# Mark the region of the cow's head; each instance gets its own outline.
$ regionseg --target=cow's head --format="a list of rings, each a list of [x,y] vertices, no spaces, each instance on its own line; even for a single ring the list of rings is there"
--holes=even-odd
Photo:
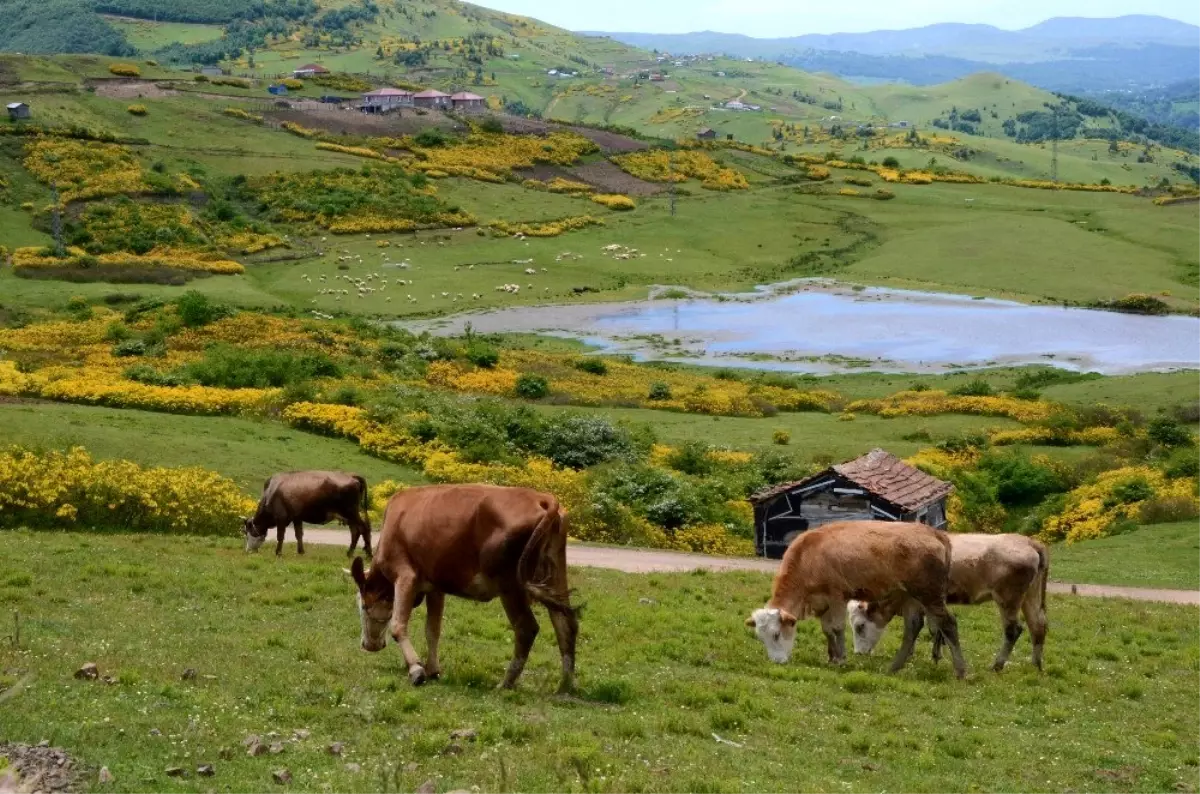
[[[242,529],[245,541],[245,550],[248,552],[256,551],[262,546],[266,539],[267,533],[265,529],[260,531],[255,524],[253,518],[243,516],[243,525]]]
[[[392,615],[393,605],[384,595],[369,588],[362,558],[356,556],[349,571],[358,588],[357,602],[361,623],[361,649],[373,652],[382,651],[386,645],[387,629]]]
[[[786,663],[789,659],[795,642],[797,617],[784,610],[764,607],[756,610],[746,619],[745,625],[755,629],[756,636],[763,642],[770,660],[780,664]]]
[[[883,635],[892,615],[877,603],[850,599],[847,603],[847,617],[852,629],[855,654],[869,655]]]

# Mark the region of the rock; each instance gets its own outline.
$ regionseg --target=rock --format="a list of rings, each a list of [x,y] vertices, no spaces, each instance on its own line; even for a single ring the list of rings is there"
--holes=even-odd
[[[215,774],[215,769],[213,765],[209,764],[203,764],[198,766],[196,770],[197,774],[201,776],[210,777]]]
[[[292,780],[292,773],[286,768],[276,770],[272,773],[272,777],[275,782],[279,784],[286,784]]]
[[[430,779],[422,783],[416,790],[416,794],[435,794],[436,790],[434,780]]]
[[[643,597],[639,599],[639,604],[648,605],[656,605],[659,603],[655,600],[650,598]]]
[[[453,740],[475,741],[478,734],[477,730],[470,728],[464,728],[452,731],[449,737]]]
[[[177,766],[173,766],[165,769],[165,774],[170,777],[184,777],[186,774],[185,770],[181,767]]]
[[[341,742],[335,742],[330,744],[327,749],[330,754],[336,756],[341,756],[344,749],[344,744]]]
[[[294,732],[294,738],[298,740],[303,740],[308,739],[311,735],[310,731],[306,729],[299,729]]]
[[[361,766],[357,763],[346,763],[345,766],[345,771],[353,773],[357,773],[361,772]]]
[[[161,736],[161,732],[158,728],[153,728],[149,730],[149,735],[154,737]]]
[[[266,738],[271,739],[278,739],[280,735],[278,732],[273,731],[266,733]]]
[[[249,756],[256,757],[267,753],[268,749],[267,745],[257,742],[250,745],[247,749],[247,753]]]
[[[50,746],[50,742],[48,739],[44,739],[38,742],[37,747],[42,748],[47,748]]]
[[[182,680],[195,680],[197,676],[197,671],[193,668],[188,668],[184,670],[181,676]]]
[[[460,755],[463,751],[462,745],[455,743],[451,743],[444,748],[441,752],[441,755],[445,756],[452,755]]]
[[[107,784],[113,782],[114,777],[110,771],[106,766],[102,766],[98,774],[98,782],[101,784]]]
[[[284,750],[284,746],[282,742],[275,742],[270,745],[269,750],[270,754],[281,754]]]
[[[258,744],[262,741],[260,736],[252,734],[244,738],[242,744],[243,746],[248,747],[254,744]]]
[[[94,680],[98,678],[99,674],[97,665],[92,662],[87,662],[73,674],[76,679],[87,680]]]

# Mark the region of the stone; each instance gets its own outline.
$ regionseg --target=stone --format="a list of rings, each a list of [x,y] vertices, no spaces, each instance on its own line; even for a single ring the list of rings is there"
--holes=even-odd
[[[48,739],[44,739],[39,741],[37,746],[40,748],[47,748],[50,746],[50,742]]]
[[[470,728],[463,728],[451,731],[450,738],[453,740],[475,741],[478,734],[477,730]]]
[[[99,674],[97,665],[91,661],[83,665],[75,672],[74,677],[81,680],[94,680],[98,678]]]
[[[656,605],[659,603],[654,599],[643,597],[639,599],[639,604],[648,605]]]
[[[115,778],[106,766],[102,766],[98,774],[98,782],[101,784],[107,784],[112,782]]]
[[[247,753],[249,756],[256,757],[267,753],[268,749],[267,745],[257,742],[250,745],[247,749]]]
[[[251,734],[253,735],[249,735],[243,739],[242,745],[248,747],[254,744],[261,743],[261,737],[258,735]]]
[[[292,780],[292,773],[286,768],[273,771],[272,777],[275,782],[279,784],[286,784]]]
[[[407,772],[414,772],[419,769],[419,765],[415,762],[408,762],[403,769]]]
[[[345,764],[345,771],[353,773],[357,773],[361,772],[361,765],[357,763],[352,763]]]
[[[284,750],[284,744],[281,742],[275,742],[270,745],[269,750],[270,754],[281,754]]]
[[[186,771],[182,767],[176,766],[165,768],[165,774],[169,777],[183,777],[186,775]]]
[[[297,729],[294,733],[294,738],[301,741],[309,738],[311,735],[310,731],[306,729]]]
[[[434,781],[430,779],[423,782],[416,790],[416,794],[435,794],[436,788]]]
[[[213,765],[209,764],[202,764],[197,767],[196,771],[199,776],[210,777],[215,774],[215,769]]]
[[[341,742],[334,742],[327,747],[328,751],[331,755],[338,756],[342,755],[344,748],[344,744]]]
[[[197,677],[197,671],[193,668],[188,668],[184,670],[181,676],[182,680],[195,680]]]
[[[153,728],[149,730],[149,735],[154,737],[161,736],[161,732],[158,728]]]
[[[441,752],[441,755],[445,756],[454,755],[459,755],[463,753],[463,749],[462,745],[455,743],[451,743],[444,748]]]

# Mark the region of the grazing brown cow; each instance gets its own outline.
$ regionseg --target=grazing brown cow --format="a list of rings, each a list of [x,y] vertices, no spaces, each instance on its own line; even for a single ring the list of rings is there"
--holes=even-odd
[[[890,668],[894,672],[904,667],[911,655],[924,612],[947,639],[959,679],[965,676],[965,663],[959,646],[956,619],[945,609],[951,553],[947,535],[924,524],[876,521],[846,521],[827,524],[799,535],[786,550],[773,584],[772,596],[764,608],[756,609],[745,623],[755,629],[771,660],[783,664],[789,659],[795,641],[797,620],[813,615],[820,620],[827,642],[829,661],[841,665],[846,659],[844,626],[849,599],[867,599],[887,603],[905,616],[905,639]]]
[[[1047,551],[1042,543],[1019,534],[950,534],[952,555],[947,599],[949,603],[978,604],[992,600],[996,602],[1004,627],[1004,642],[994,661],[993,671],[1001,672],[1023,630],[1017,614],[1023,611],[1033,642],[1033,663],[1040,670],[1042,666],[1044,642],[1048,630],[1045,608],[1045,594],[1049,564]],[[856,653],[870,654],[895,614],[888,605],[853,600],[847,607],[852,628]],[[941,638],[934,633],[933,660],[940,660]]]
[[[570,606],[566,562],[566,531],[561,507],[553,495],[529,489],[484,485],[440,485],[410,488],[393,495],[387,507],[371,569],[364,573],[362,559],[355,558],[350,572],[358,586],[358,601],[362,625],[362,648],[380,652],[386,644],[385,632],[390,618],[392,636],[402,649],[412,685],[440,676],[438,649],[445,594],[486,602],[499,597],[515,634],[514,655],[500,688],[512,687],[523,669],[539,628],[530,604],[533,600],[547,606],[562,658],[561,693],[573,689],[575,651],[578,628],[577,611]],[[411,612],[424,599],[427,604],[426,634],[429,658],[423,667],[407,634]]]
[[[352,539],[348,554],[352,554],[361,536],[367,556],[371,556],[370,525],[367,517],[368,495],[366,480],[357,474],[332,471],[302,471],[276,474],[267,480],[254,517],[244,519],[243,531],[246,551],[254,551],[262,546],[271,527],[277,527],[276,555],[281,555],[286,525],[293,524],[299,554],[304,554],[303,539],[303,523],[325,524],[335,516],[346,522],[351,529]]]

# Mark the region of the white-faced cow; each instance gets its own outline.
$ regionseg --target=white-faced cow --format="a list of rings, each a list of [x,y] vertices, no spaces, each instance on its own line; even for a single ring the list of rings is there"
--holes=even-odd
[[[956,619],[945,609],[951,553],[947,535],[924,524],[875,521],[846,521],[827,524],[799,535],[786,550],[773,584],[772,595],[765,607],[755,610],[745,623],[755,629],[772,662],[785,663],[790,657],[796,637],[796,622],[811,615],[819,619],[827,641],[829,662],[842,665],[846,659],[844,627],[848,600],[867,599],[884,603],[905,616],[905,639],[890,668],[894,672],[904,667],[911,655],[924,613],[941,632],[950,648],[958,678],[965,676],[965,663],[959,646]]]
[[[293,524],[299,554],[304,554],[303,537],[303,523],[325,524],[335,516],[346,522],[351,530],[352,538],[348,554],[352,554],[361,536],[367,556],[371,555],[370,526],[367,516],[368,494],[366,480],[357,474],[332,471],[302,471],[276,474],[266,481],[255,515],[244,519],[243,531],[246,551],[254,551],[261,547],[272,527],[277,529],[276,555],[281,555],[286,525]]]
[[[1023,612],[1033,643],[1033,663],[1040,671],[1042,667],[1044,643],[1048,628],[1045,609],[1045,594],[1049,565],[1046,547],[1039,542],[1021,535],[949,534],[952,556],[947,599],[949,603],[974,604],[995,600],[1003,623],[1004,642],[994,661],[993,670],[998,672],[1003,669],[1022,631],[1017,613]],[[894,615],[889,605],[870,601],[853,601],[848,606],[856,653],[870,654]],[[940,659],[941,639],[935,632],[933,647],[933,660]]]
[[[515,635],[514,655],[500,687],[511,688],[521,673],[539,629],[530,604],[535,601],[547,607],[562,658],[561,693],[573,689],[575,652],[578,627],[577,610],[570,606],[567,577],[565,516],[555,496],[530,489],[483,485],[441,485],[410,488],[395,494],[388,504],[371,568],[365,572],[361,558],[355,558],[350,572],[357,585],[363,649],[376,652],[384,649],[389,620],[392,638],[400,645],[413,686],[441,675],[438,650],[445,595],[487,602],[499,596]],[[427,606],[426,636],[428,645],[428,660],[422,665],[407,633],[412,610],[424,600]]]

